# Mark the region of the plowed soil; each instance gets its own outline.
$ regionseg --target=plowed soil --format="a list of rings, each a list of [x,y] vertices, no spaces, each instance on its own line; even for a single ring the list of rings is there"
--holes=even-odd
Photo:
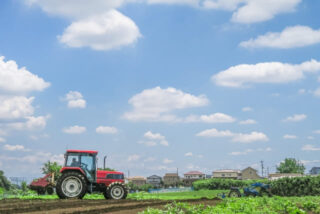
[[[6,200],[0,200],[0,214],[22,213],[43,214],[68,214],[85,213],[96,214],[105,213],[126,214],[137,213],[146,209],[149,207],[156,208],[160,208],[167,204],[173,201],[157,200],[90,200],[29,200],[10,199]],[[204,199],[180,200],[176,202],[185,202],[195,204],[215,205],[220,202],[219,198],[212,199],[202,198]]]

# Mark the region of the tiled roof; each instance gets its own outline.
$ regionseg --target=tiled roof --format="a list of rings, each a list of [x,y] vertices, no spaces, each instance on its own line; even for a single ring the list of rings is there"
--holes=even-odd
[[[185,175],[202,175],[205,174],[199,171],[191,171],[184,174]]]
[[[224,170],[218,170],[212,172],[214,173],[240,173],[240,170],[236,170],[226,169]]]

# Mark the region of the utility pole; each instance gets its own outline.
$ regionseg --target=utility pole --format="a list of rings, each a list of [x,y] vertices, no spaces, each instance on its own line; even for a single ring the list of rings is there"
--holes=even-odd
[[[263,176],[264,172],[263,174],[264,168],[264,163],[261,159],[260,164],[261,162],[261,172],[262,178]]]

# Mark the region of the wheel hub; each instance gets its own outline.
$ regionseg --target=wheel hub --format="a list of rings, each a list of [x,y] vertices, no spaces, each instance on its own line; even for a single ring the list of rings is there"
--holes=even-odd
[[[124,193],[123,189],[121,187],[115,186],[117,187],[113,187],[111,191],[112,195],[114,199],[121,199],[123,197]]]
[[[81,193],[82,189],[82,184],[79,178],[73,176],[65,179],[62,184],[62,190],[65,195],[69,197],[75,197],[79,195]]]

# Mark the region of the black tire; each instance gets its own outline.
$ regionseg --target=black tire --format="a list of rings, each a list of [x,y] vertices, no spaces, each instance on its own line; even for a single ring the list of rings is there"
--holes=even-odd
[[[110,199],[107,193],[107,191],[104,191],[103,194],[105,199],[108,199],[106,200]]]
[[[241,194],[239,190],[230,190],[229,195],[228,193],[228,197],[241,197]]]
[[[52,195],[54,192],[54,187],[53,186],[50,186],[46,187],[46,192],[48,195]]]
[[[37,189],[38,196],[39,195],[44,195],[45,193],[45,189],[41,187]]]
[[[111,199],[116,200],[125,199],[127,197],[128,191],[126,187],[123,183],[117,182],[113,182],[115,183],[112,183],[107,187],[106,194],[105,198],[107,199]]]
[[[69,171],[71,172],[66,172],[62,174],[62,175],[58,180],[56,186],[56,192],[59,198],[62,199],[75,198],[82,199],[85,195],[87,191],[87,182],[85,177],[81,173],[74,171]]]

